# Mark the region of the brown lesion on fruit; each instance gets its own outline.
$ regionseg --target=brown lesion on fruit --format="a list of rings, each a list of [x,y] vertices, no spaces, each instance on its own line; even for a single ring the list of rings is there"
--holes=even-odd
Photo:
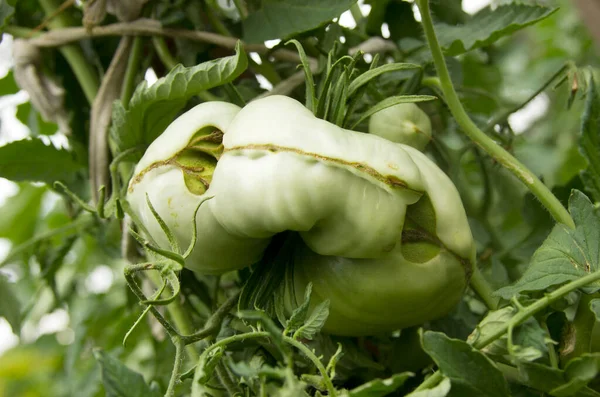
[[[188,143],[186,147],[174,154],[171,158],[155,162],[150,165],[133,177],[129,186],[129,192],[132,192],[134,186],[142,180],[146,174],[154,169],[165,166],[173,166],[178,168],[182,171],[187,188],[194,194],[199,195],[203,194],[208,188],[212,179],[212,174],[218,160],[223,152],[222,140],[224,133],[212,126],[208,126],[201,129],[195,133]]]
[[[309,157],[313,159],[334,165],[351,167],[370,176],[371,177],[387,185],[392,188],[397,188],[412,191],[421,195],[424,192],[410,187],[407,182],[402,180],[394,175],[384,175],[372,167],[366,164],[358,162],[352,162],[337,158],[325,156],[317,153],[308,152],[295,148],[281,146],[269,144],[250,144],[248,145],[238,146],[230,148],[224,150],[224,153],[245,150],[258,150],[267,151],[272,153],[283,152],[294,153],[303,156]]]

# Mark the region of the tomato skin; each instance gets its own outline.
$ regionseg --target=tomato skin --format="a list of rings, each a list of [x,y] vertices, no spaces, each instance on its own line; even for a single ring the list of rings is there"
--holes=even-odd
[[[194,271],[207,274],[219,274],[249,266],[260,259],[273,236],[284,231],[297,232],[294,248],[294,291],[287,291],[290,311],[301,302],[308,282],[313,284],[313,305],[329,298],[331,313],[323,331],[341,335],[368,335],[416,325],[444,315],[458,302],[466,287],[474,261],[474,244],[462,203],[454,185],[436,165],[418,150],[374,135],[345,130],[316,117],[298,102],[288,97],[272,96],[252,102],[242,109],[230,104],[214,102],[200,105],[177,119],[150,147],[138,165],[129,187],[128,199],[131,207],[157,244],[168,249],[168,242],[146,203],[146,195],[174,234],[180,246],[187,247],[191,240],[192,222],[196,222],[198,234],[196,244],[185,265]],[[208,126],[223,131],[223,149],[213,170],[210,161],[194,161],[188,150],[199,141],[198,134],[210,134]],[[211,183],[206,191],[189,179],[196,175]],[[195,220],[192,216],[199,202],[208,196],[214,197],[200,207]],[[186,153],[184,166],[180,165],[182,153]],[[189,169],[197,164],[198,170]]]
[[[423,150],[431,139],[432,133],[432,129],[430,120],[426,113],[413,103],[403,103],[388,107],[372,115],[369,121],[369,133],[380,136],[394,142],[411,146],[419,150]]]

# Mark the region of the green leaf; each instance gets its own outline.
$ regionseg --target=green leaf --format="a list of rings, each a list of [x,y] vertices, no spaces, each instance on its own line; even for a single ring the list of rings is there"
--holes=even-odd
[[[443,397],[447,396],[451,389],[451,382],[449,378],[444,378],[440,383],[433,388],[414,392],[405,397]]]
[[[19,88],[14,78],[13,72],[9,71],[0,81],[0,96],[14,94],[19,92]],[[4,6],[0,4],[0,20],[1,18],[1,8]]]
[[[303,303],[294,310],[288,321],[286,325],[286,331],[294,330],[301,326],[304,322],[308,313],[312,288],[312,283],[309,283],[306,288],[305,295]]]
[[[140,374],[127,368],[122,362],[101,350],[95,350],[94,355],[101,365],[102,379],[106,397],[159,397],[161,394],[156,391],[151,389]]]
[[[500,6],[493,10],[488,7],[479,12],[463,25],[451,25],[440,23],[435,27],[441,45],[447,55],[457,55],[478,48],[489,45],[501,38],[544,19],[556,12],[558,8],[551,9],[546,7],[521,4],[510,4]]]
[[[294,339],[300,338],[313,339],[314,335],[320,332],[326,321],[329,315],[329,309],[330,301],[326,300],[317,305],[313,310],[310,316],[306,321],[294,334]]]
[[[7,23],[14,13],[14,8],[17,0],[0,0],[0,43],[2,40],[2,33]]]
[[[439,332],[426,331],[422,337],[422,345],[426,353],[430,355],[444,375],[450,379],[452,385],[449,396],[467,397],[472,396],[505,397],[510,395],[507,382],[495,364],[482,353],[462,340],[452,339]]]
[[[382,397],[388,395],[396,390],[404,384],[406,380],[415,375],[410,372],[404,372],[402,373],[396,374],[386,379],[375,379],[353,389],[349,393],[349,397]]]
[[[26,139],[18,141],[14,141],[0,147],[0,176],[15,181],[39,181],[51,184],[56,181],[69,181],[73,180],[74,174],[82,170],[82,165],[75,161],[72,153],[64,149],[59,149],[51,145],[47,145],[39,139]]]
[[[21,305],[15,294],[14,295],[13,287],[6,277],[6,276],[0,273],[0,317],[4,317],[11,326],[13,333],[18,334],[20,333],[21,321]]]
[[[178,65],[165,76],[157,81],[150,87],[144,82],[136,88],[127,110],[119,100],[113,104],[113,122],[110,133],[113,145],[118,153],[140,145],[148,145],[161,134],[191,97],[202,91],[231,82],[247,69],[248,60],[239,42],[236,46],[236,54],[232,56],[210,61],[188,68]]]
[[[369,82],[373,79],[385,73],[403,70],[418,69],[421,67],[415,64],[405,63],[392,63],[383,65],[374,69],[369,70],[366,72],[360,75],[349,84],[347,97],[350,97],[361,87]]]
[[[534,253],[529,266],[522,277],[515,284],[500,289],[494,293],[506,299],[522,292],[529,291],[539,291],[575,280],[592,272],[600,270],[600,217],[597,210],[586,196],[579,191],[574,190],[569,201],[569,209],[577,228],[573,230],[561,224],[557,224],[539,249]],[[594,288],[600,287],[597,283]]]
[[[588,163],[588,167],[581,172],[581,177],[584,183],[586,189],[592,196],[596,202],[600,201],[600,97],[598,94],[598,88],[592,78],[587,94],[585,110],[583,114],[580,131],[579,146],[579,151],[586,159]]]
[[[352,6],[357,0],[279,0],[275,1],[264,2],[263,7],[252,13],[243,21],[244,41],[250,43],[258,43],[270,39],[285,38],[317,27],[337,17]]]
[[[296,40],[290,40],[285,44],[294,44],[297,49],[301,62],[302,67],[305,75],[305,85],[306,107],[310,110],[315,114],[317,110],[318,105],[317,100],[315,93],[315,87],[314,80],[310,65],[304,49],[301,43]]]
[[[52,135],[58,131],[58,125],[44,120],[41,115],[36,109],[32,107],[30,102],[28,101],[17,106],[16,118],[30,129],[32,136],[45,135]]]
[[[567,383],[554,389],[550,393],[551,395],[557,397],[564,397],[571,396],[588,385],[593,380],[599,375],[600,369],[600,353],[595,353],[591,354],[585,354],[579,357],[573,359],[567,363],[564,372]]]
[[[395,96],[389,97],[380,102],[376,105],[370,108],[360,116],[360,117],[349,129],[353,129],[364,120],[376,113],[382,110],[397,104],[406,103],[411,103],[429,101],[437,99],[437,97],[428,95],[406,95],[402,96]]]
[[[43,195],[48,190],[44,187],[37,187],[24,183],[20,185],[19,192],[15,195],[7,198],[7,199],[0,209],[2,214],[0,217],[0,238],[7,238],[16,246],[33,237],[35,233]]]

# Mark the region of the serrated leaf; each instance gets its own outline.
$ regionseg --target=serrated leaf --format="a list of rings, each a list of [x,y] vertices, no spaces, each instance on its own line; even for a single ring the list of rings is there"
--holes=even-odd
[[[444,378],[440,383],[433,388],[414,392],[407,395],[406,397],[443,397],[447,396],[451,389],[451,382],[449,378]]]
[[[326,321],[329,315],[329,309],[330,301],[326,300],[315,306],[315,307],[306,321],[294,334],[294,339],[301,338],[312,339],[316,333],[320,332]]]
[[[247,57],[238,41],[235,55],[205,62],[189,68],[178,65],[165,76],[159,79],[150,87],[144,82],[139,85],[135,91],[127,109],[118,100],[114,103],[112,116],[113,122],[110,133],[113,145],[118,153],[140,145],[148,145],[163,132],[190,98],[200,92],[232,81],[240,75],[247,67]]]
[[[73,154],[64,149],[59,149],[51,145],[47,145],[38,139],[26,139],[18,141],[14,141],[0,147],[0,176],[15,181],[39,181],[51,184],[56,181],[72,181],[74,174],[82,170],[83,166],[75,161]]]
[[[534,5],[516,4],[500,5],[494,10],[488,7],[479,12],[464,24],[459,26],[438,23],[435,28],[442,47],[447,55],[457,55],[478,48],[492,44],[500,38],[511,34],[518,30],[536,23],[555,13],[559,8],[550,8]]]
[[[442,333],[430,331],[426,331],[422,337],[422,345],[424,350],[435,362],[443,374],[450,379],[452,385],[449,396],[472,397],[484,396],[493,397],[505,397],[510,395],[508,384],[500,371],[493,362],[480,352],[462,340],[452,339]]]
[[[283,39],[302,32],[313,29],[337,17],[352,6],[357,0],[278,0],[265,2],[261,8],[251,14],[243,21],[244,41],[250,43],[257,43],[276,38]]]
[[[527,291],[539,291],[577,279],[600,269],[600,215],[588,198],[581,191],[574,190],[569,201],[569,210],[577,227],[573,230],[562,224],[557,224],[542,245],[534,254],[528,268],[522,277],[515,284],[499,289],[495,294],[507,299],[514,295]],[[600,285],[596,283],[592,288],[597,289]]]
[[[0,317],[4,317],[11,326],[13,333],[18,334],[20,333],[21,321],[21,305],[13,291],[13,287],[6,277],[6,276],[0,273]]]
[[[305,293],[304,300],[302,304],[293,311],[287,323],[286,327],[286,331],[294,330],[301,326],[304,322],[308,313],[310,302],[310,298],[312,290],[312,283],[309,283],[306,288]]]
[[[94,354],[101,366],[102,378],[106,397],[158,397],[161,395],[155,390],[151,389],[144,379],[141,374],[131,370],[120,361],[101,350],[96,350]]]
[[[596,202],[600,201],[600,98],[595,81],[591,80],[587,94],[585,109],[582,118],[580,130],[579,145],[579,150],[588,163],[588,167],[581,172],[581,177],[584,183],[586,189],[592,196]]]
[[[393,392],[403,385],[405,381],[415,375],[410,372],[404,372],[402,373],[396,374],[386,379],[375,379],[353,389],[349,393],[349,397],[380,397],[385,396]]]
[[[13,72],[9,71],[0,81],[0,96],[14,94],[20,90],[14,78]],[[2,11],[0,10],[0,21],[1,19],[1,13]],[[0,9],[2,8],[2,5],[0,5]]]

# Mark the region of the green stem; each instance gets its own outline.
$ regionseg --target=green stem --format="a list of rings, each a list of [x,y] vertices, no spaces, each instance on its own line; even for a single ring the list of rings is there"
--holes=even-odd
[[[246,19],[248,15],[248,10],[244,1],[242,0],[233,0],[237,10],[238,10],[239,13],[242,20]]]
[[[363,15],[359,5],[355,3],[351,6],[350,11],[352,16],[357,26],[357,28],[363,19],[364,19],[364,15]]]
[[[490,121],[484,130],[487,132],[492,130],[495,125],[502,123],[506,121],[510,115],[516,112],[525,106],[541,93],[547,89],[552,83],[560,78],[562,79],[564,76],[572,67],[570,63],[568,63],[563,66],[556,72],[540,87],[533,93],[523,102],[516,105],[506,110],[495,117]]]
[[[458,124],[469,138],[485,151],[495,160],[501,164],[521,180],[549,211],[557,222],[562,223],[574,229],[574,223],[568,212],[551,192],[528,168],[497,144],[474,124],[465,111],[454,89],[445,60],[434,29],[428,2],[427,0],[416,0],[421,13],[423,27],[432,55],[446,101],[451,112]]]
[[[81,48],[75,44],[68,44],[59,49],[71,67],[89,103],[92,104],[99,88],[99,80],[96,72],[85,57]],[[66,13],[63,12],[58,14],[49,22],[49,26],[54,29],[59,29],[77,25],[70,20]],[[51,15],[61,6],[57,0],[39,0],[40,6],[43,8],[46,15]]]
[[[328,374],[326,369],[319,359],[307,346],[292,338],[286,336],[282,336],[283,340],[287,343],[301,351],[318,369],[322,376],[328,391],[328,396],[336,396],[337,394],[336,390]],[[201,356],[201,359],[207,355],[213,350],[219,347],[224,347],[230,344],[244,341],[250,339],[271,338],[271,335],[265,331],[259,331],[261,332],[256,332],[233,335],[233,336],[219,340],[204,351]]]
[[[322,377],[328,391],[328,396],[336,396],[337,394],[336,390],[328,374],[326,369],[318,357],[314,353],[314,352],[305,345],[290,337],[284,336],[283,339],[285,342],[295,347],[299,350],[308,358],[310,359],[317,368],[321,374]]]
[[[525,307],[521,307],[517,313],[507,322],[497,328],[494,332],[475,340],[472,344],[476,349],[482,349],[500,338],[510,330],[515,328],[537,313],[568,294],[580,288],[600,280],[600,271],[596,271],[564,285]],[[433,387],[442,380],[443,374],[439,370],[415,389],[418,391],[423,390]]]
[[[139,72],[140,68],[143,45],[143,37],[138,36],[133,39],[132,47],[129,56],[127,67],[124,78],[121,94],[121,100],[126,109],[128,107],[136,85],[136,78]]]
[[[169,69],[175,68],[179,63],[172,55],[169,50],[164,38],[160,36],[152,36],[152,42],[154,46],[156,53],[163,64]]]
[[[38,36],[41,32],[36,32],[32,29],[24,27],[18,26],[10,25],[4,27],[4,33],[6,33],[18,38],[26,38]]]
[[[166,307],[169,313],[171,319],[175,325],[179,335],[170,335],[174,338],[177,338],[178,343],[186,344],[180,335],[187,335],[193,333],[193,328],[188,318],[183,311],[178,300],[176,300],[167,305]],[[187,345],[186,350],[188,355],[193,362],[197,361],[199,357],[198,353],[193,345]],[[154,272],[148,272],[148,276],[156,286],[160,286],[162,282],[160,275]],[[176,347],[178,346],[176,342]]]
[[[509,327],[516,327],[521,324],[529,318],[559,299],[560,299],[569,293],[596,281],[600,280],[600,271],[596,271],[578,279],[568,283],[561,287],[547,294],[542,298],[527,306],[520,311],[503,326],[498,328],[495,332],[475,341],[473,346],[480,349],[488,345],[498,339],[506,333]]]
[[[173,342],[176,348],[175,359],[173,368],[168,387],[165,393],[165,397],[173,397],[175,394],[175,389],[178,382],[181,371],[183,361],[183,357],[184,345],[180,338],[176,337],[173,337]]]
[[[496,310],[498,306],[499,299],[493,296],[494,290],[484,277],[479,269],[476,264],[475,264],[472,276],[470,282],[471,286],[473,289],[485,303],[489,310]]]

